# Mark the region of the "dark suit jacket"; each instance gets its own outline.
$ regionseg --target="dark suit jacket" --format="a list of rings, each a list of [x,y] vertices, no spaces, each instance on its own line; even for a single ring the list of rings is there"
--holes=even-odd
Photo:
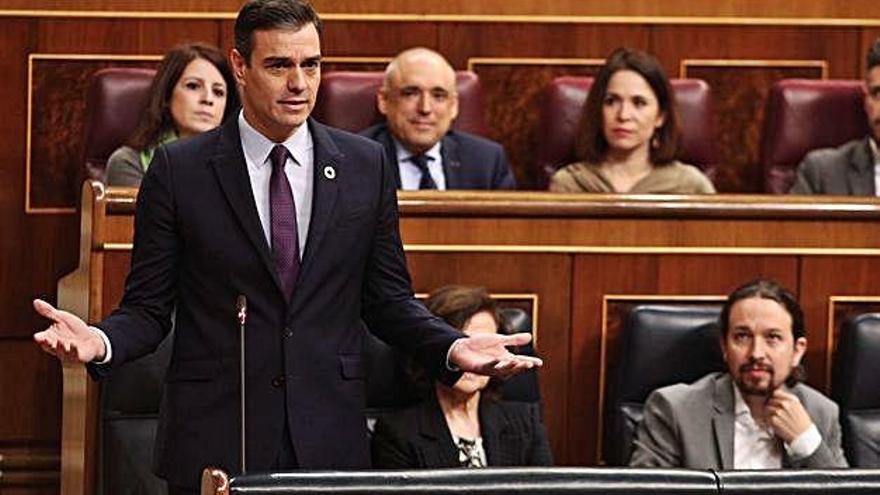
[[[461,334],[430,314],[413,297],[399,233],[394,176],[380,146],[361,137],[308,121],[314,143],[314,181],[313,212],[301,267],[292,300],[286,302],[259,219],[240,142],[237,118],[220,128],[158,149],[138,195],[132,266],[121,305],[98,326],[108,334],[113,352],[110,364],[91,368],[98,374],[152,351],[170,330],[172,311],[176,313],[173,351],[163,397],[156,448],[156,473],[179,486],[196,486],[202,469],[211,464],[237,474],[239,462],[239,329],[236,317],[236,298],[240,294],[247,296],[246,352],[247,370],[247,455],[249,471],[267,470],[276,461],[286,418],[299,465],[304,468],[364,468],[370,463],[363,410],[365,399],[363,345],[365,322],[381,338],[410,352],[437,374],[442,371],[450,344]],[[336,169],[335,178],[325,176],[325,167]]]
[[[838,195],[875,196],[874,162],[867,138],[848,142],[838,148],[826,148],[813,151],[807,154],[799,166],[796,181],[789,192],[793,194],[815,194]]]
[[[732,376],[728,373],[711,373],[691,385],[678,384],[654,390],[645,403],[643,421],[638,425],[630,467],[675,467],[697,469],[733,469],[734,459],[735,402]],[[803,383],[787,390],[798,397],[822,437],[822,443],[812,455],[804,459],[792,460],[783,454],[783,465],[787,467],[820,469],[825,468],[848,467],[841,446],[841,435],[837,404]]]
[[[443,137],[440,149],[447,189],[516,189],[516,181],[512,174],[503,148],[497,143],[478,136],[460,131],[451,130]],[[401,188],[396,148],[387,124],[381,123],[364,130],[360,134],[376,141],[383,145],[388,161],[392,164],[397,187]]]
[[[382,416],[378,419],[371,445],[374,468],[427,468],[460,467],[457,450],[436,397],[432,395],[430,399],[409,408]],[[488,466],[552,466],[552,456],[540,417],[538,404],[500,401],[486,398],[485,393],[481,398],[479,406],[480,427]]]

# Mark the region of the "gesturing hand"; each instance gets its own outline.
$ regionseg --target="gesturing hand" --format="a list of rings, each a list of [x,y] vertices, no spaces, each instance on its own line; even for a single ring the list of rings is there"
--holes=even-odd
[[[39,299],[34,299],[33,304],[36,311],[53,322],[46,330],[33,334],[34,341],[46,352],[56,356],[64,362],[76,362],[85,363],[104,358],[106,352],[103,340],[99,336],[89,329],[85,322],[78,317],[66,311],[56,309],[51,304]]]
[[[778,388],[773,393],[767,403],[766,407],[768,423],[773,429],[777,436],[789,444],[810,427],[812,420],[798,398],[794,395]]]
[[[468,337],[457,341],[450,354],[450,361],[464,371],[504,378],[525,370],[544,365],[542,360],[536,357],[511,354],[505,346],[516,346],[528,344],[531,340],[531,335],[527,333],[519,333],[511,335],[502,335],[494,333],[476,333]]]

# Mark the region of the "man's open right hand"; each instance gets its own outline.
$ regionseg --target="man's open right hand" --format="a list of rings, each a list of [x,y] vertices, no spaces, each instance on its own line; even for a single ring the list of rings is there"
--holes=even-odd
[[[50,304],[40,299],[35,299],[33,303],[35,310],[41,315],[51,320],[52,324],[45,330],[34,334],[34,341],[46,352],[56,356],[64,362],[73,362],[86,363],[96,360],[102,360],[106,353],[104,342],[101,337],[91,330],[83,320],[69,312],[57,309]]]

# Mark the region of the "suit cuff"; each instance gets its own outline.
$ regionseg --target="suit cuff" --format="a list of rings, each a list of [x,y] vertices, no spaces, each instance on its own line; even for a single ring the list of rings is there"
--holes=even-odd
[[[96,334],[101,338],[105,346],[105,355],[103,360],[98,361],[96,360],[92,362],[95,364],[106,364],[110,362],[112,358],[112,348],[108,337],[104,331],[97,327],[89,326],[89,329]]]
[[[446,358],[446,370],[449,371],[456,372],[461,371],[461,368],[451,361],[452,352],[457,345],[465,340],[465,338],[459,338],[454,341],[450,346]]]
[[[794,460],[798,460],[806,458],[814,454],[821,444],[822,438],[815,424],[811,424],[809,428],[790,443],[785,443],[784,446],[789,457]]]

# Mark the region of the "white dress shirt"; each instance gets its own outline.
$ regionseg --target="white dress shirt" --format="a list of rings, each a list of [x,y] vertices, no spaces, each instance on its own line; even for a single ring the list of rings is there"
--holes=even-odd
[[[401,189],[406,190],[418,190],[422,175],[420,169],[410,160],[415,154],[404,148],[397,140],[392,137],[396,149],[398,166],[401,183]],[[438,190],[446,190],[445,176],[443,170],[442,156],[440,150],[442,141],[437,143],[423,154],[429,157],[427,164],[428,170],[436,185]]]
[[[771,427],[759,425],[753,417],[750,410],[737,386],[733,384],[735,402],[734,455],[734,469],[778,469],[782,468],[783,446],[791,459],[801,459],[813,454],[820,445],[822,439],[815,424],[811,424],[810,428],[799,436],[790,444],[784,444],[774,433]]]
[[[312,137],[306,124],[300,125],[298,129],[282,143],[276,143],[261,134],[246,121],[242,111],[238,117],[241,145],[244,153],[253,194],[261,224],[268,243],[271,249],[271,228],[269,186],[272,170],[269,155],[275,144],[282,144],[288,149],[289,154],[285,167],[285,172],[292,189],[296,208],[300,259],[302,259],[306,244],[313,201],[314,162]]]

